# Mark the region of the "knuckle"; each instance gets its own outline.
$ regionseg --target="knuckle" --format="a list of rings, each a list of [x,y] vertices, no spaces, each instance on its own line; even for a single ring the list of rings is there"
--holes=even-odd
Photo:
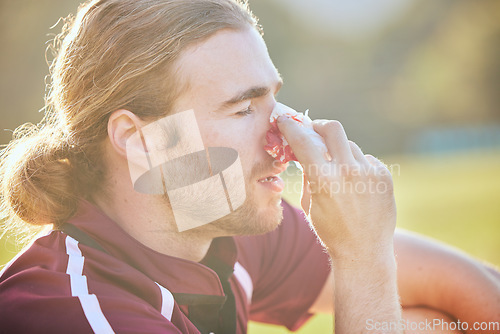
[[[313,120],[312,123],[314,125],[322,126],[329,121],[325,119],[315,119],[317,120]]]
[[[387,177],[392,179],[392,176],[389,170],[385,165],[386,164],[380,163],[380,165],[375,168],[375,170],[376,174],[382,177]]]
[[[332,121],[329,121],[324,124],[325,128],[329,131],[335,131],[343,130],[343,126],[342,125],[339,121],[335,120],[330,120]]]

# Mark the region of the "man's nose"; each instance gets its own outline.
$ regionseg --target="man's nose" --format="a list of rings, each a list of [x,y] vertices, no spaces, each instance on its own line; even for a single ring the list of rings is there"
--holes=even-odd
[[[261,138],[263,145],[267,145],[266,135],[270,128],[271,128],[270,117],[273,111],[277,104],[277,101],[276,101],[273,96],[271,103],[269,103],[265,110],[264,110],[262,114],[262,118],[260,121],[259,128],[263,132],[259,134]]]

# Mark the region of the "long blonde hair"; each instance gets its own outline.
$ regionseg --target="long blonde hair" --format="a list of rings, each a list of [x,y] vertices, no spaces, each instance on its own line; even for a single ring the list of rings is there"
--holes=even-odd
[[[167,114],[182,87],[176,77],[175,62],[185,47],[209,37],[221,29],[242,29],[250,27],[258,28],[257,21],[248,8],[246,3],[236,0],[97,0],[87,2],[80,7],[76,16],[67,18],[61,34],[54,40],[55,58],[50,67],[51,79],[46,101],[45,116],[39,125],[23,125],[15,131],[13,140],[0,154],[0,195],[2,215],[10,228],[19,228],[19,223],[25,222],[33,225],[60,224],[75,214],[79,198],[88,198],[102,186],[105,175],[101,162],[102,144],[107,135],[107,123],[110,113],[121,108],[129,109],[142,119],[155,119]]]

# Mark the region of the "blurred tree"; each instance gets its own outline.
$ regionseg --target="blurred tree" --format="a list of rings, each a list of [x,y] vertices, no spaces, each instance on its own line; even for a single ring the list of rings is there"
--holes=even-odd
[[[279,97],[281,101],[301,111],[309,108],[312,118],[333,118],[342,121],[350,137],[361,145],[364,150],[378,155],[403,152],[416,133],[435,124],[447,126],[500,123],[499,101],[500,95],[500,2],[496,0],[473,1],[469,0],[416,0],[397,16],[387,21],[385,29],[367,32],[365,36],[350,39],[334,31],[331,25],[322,25],[302,13],[285,1],[269,0],[250,0],[250,5],[265,28],[265,37],[272,57],[283,76],[286,83]],[[36,112],[43,107],[44,77],[49,73],[44,57],[47,41],[60,30],[61,24],[49,29],[58,19],[76,10],[79,0],[2,0],[0,4],[0,42],[3,47],[0,56],[0,72],[1,129],[14,129],[24,121],[38,122],[43,115]],[[9,131],[0,131],[0,143],[7,143],[12,135]],[[327,7],[322,16],[328,16],[331,8]],[[367,10],[360,5],[359,11]]]
[[[11,131],[24,122],[30,122],[37,123],[44,116],[38,112],[44,105],[45,77],[48,73],[48,67],[45,58],[45,51],[47,47],[47,41],[60,32],[61,23],[52,29],[49,28],[57,23],[60,17],[65,17],[71,12],[75,12],[80,2],[76,0],[46,0],[42,1],[32,0],[1,0],[0,5],[0,45],[2,45],[2,52],[0,52],[0,107],[0,144],[6,144],[12,137]]]
[[[476,2],[468,0],[416,1],[395,20],[388,21],[386,28],[379,32],[368,32],[365,38],[346,39],[325,25],[322,29],[307,16],[282,6],[284,2],[274,3],[262,0],[250,0],[250,4],[261,20],[272,57],[284,76],[286,84],[280,97],[283,101],[300,110],[310,108],[312,117],[339,119],[345,126],[350,137],[361,145],[365,150],[376,154],[399,153],[408,148],[415,135],[425,128],[437,125],[446,126],[488,125],[492,123],[500,123],[500,115],[498,111],[500,84],[500,37],[499,2],[495,0]]]

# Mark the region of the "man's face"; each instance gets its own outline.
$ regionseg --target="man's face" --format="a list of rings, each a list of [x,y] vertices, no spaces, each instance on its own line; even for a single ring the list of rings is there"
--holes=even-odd
[[[225,234],[247,234],[267,232],[275,228],[281,220],[281,193],[283,185],[281,180],[274,178],[263,182],[267,177],[271,177],[283,171],[286,166],[276,162],[267,154],[263,147],[266,143],[265,135],[270,126],[269,117],[276,103],[275,96],[281,86],[281,79],[269,56],[264,41],[254,28],[243,30],[222,30],[207,40],[187,49],[179,60],[179,75],[190,87],[176,102],[174,113],[194,109],[195,114],[205,147],[230,147],[238,152],[243,168],[247,196],[244,204],[233,213],[217,221],[208,228],[216,228]]]

